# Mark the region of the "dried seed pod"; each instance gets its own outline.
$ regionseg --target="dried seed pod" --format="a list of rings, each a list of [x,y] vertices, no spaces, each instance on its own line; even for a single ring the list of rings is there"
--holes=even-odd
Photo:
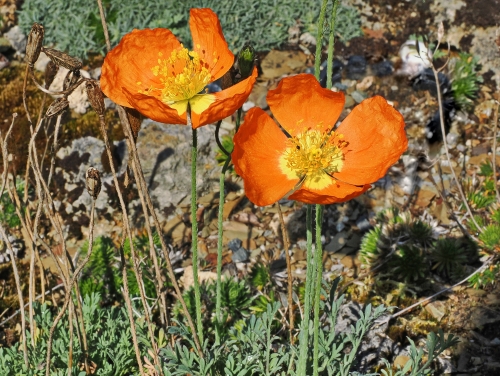
[[[59,68],[53,61],[49,61],[46,67],[45,72],[45,88],[48,89],[54,80],[55,77],[59,69]]]
[[[81,77],[79,69],[74,71],[68,71],[68,72],[63,82],[63,91],[67,90],[77,83],[78,81]]]
[[[136,110],[132,108],[125,108],[126,114],[127,114],[127,118],[130,124],[133,136],[134,143],[136,142],[141,126],[141,114]]]
[[[44,27],[40,24],[34,23],[28,36],[26,48],[26,61],[31,68],[37,60],[40,54],[42,47],[44,35]]]
[[[66,68],[72,71],[76,70],[80,70],[83,66],[81,61],[65,53],[51,48],[43,47],[43,51],[57,66],[61,66]]]
[[[88,98],[91,105],[95,111],[99,116],[103,116],[105,112],[104,96],[97,81],[95,80],[87,80],[85,84],[86,89]]]
[[[46,118],[50,118],[58,115],[62,113],[69,105],[68,99],[64,97],[56,99],[52,104],[51,104],[47,110],[46,114]]]
[[[97,199],[101,189],[101,183],[100,174],[98,170],[92,167],[91,167],[87,169],[86,174],[86,187],[89,194],[93,199]]]

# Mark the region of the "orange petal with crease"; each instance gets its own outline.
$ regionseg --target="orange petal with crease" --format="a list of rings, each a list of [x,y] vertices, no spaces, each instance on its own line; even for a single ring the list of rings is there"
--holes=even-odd
[[[288,198],[298,201],[311,204],[330,204],[344,202],[356,197],[363,193],[371,187],[369,184],[359,187],[338,181],[324,189],[320,190],[299,189]]]
[[[170,124],[187,124],[186,113],[181,117],[176,110],[170,107],[155,97],[146,95],[140,93],[134,94],[130,93],[126,88],[123,88],[123,92],[130,106],[138,110],[142,114],[150,119],[161,123]]]
[[[193,42],[193,50],[197,52],[208,65],[212,76],[212,82],[221,77],[231,68],[234,63],[234,55],[229,49],[224,37],[218,16],[210,9],[206,8],[198,9],[194,8],[190,10],[190,19],[189,23]]]
[[[127,96],[122,90],[122,86],[129,92],[135,94],[138,90],[147,88],[153,85],[157,86],[161,85],[157,77],[152,74],[152,67],[157,66],[158,56],[158,52],[163,52],[164,56],[168,56],[174,49],[180,48],[180,43],[172,33],[167,29],[152,29],[134,30],[123,37],[117,46],[110,51],[105,58],[102,68],[102,72],[100,80],[102,90],[105,95],[116,103],[123,106],[130,107],[134,107],[128,100]],[[137,85],[139,81],[142,85]]]
[[[279,166],[279,160],[287,145],[287,138],[271,118],[261,108],[253,108],[248,111],[243,123],[234,137],[234,149],[232,153],[232,160],[237,174],[243,177],[245,192],[250,201],[259,206],[264,206],[272,204],[286,195],[298,183],[299,179],[289,179],[281,170]]]
[[[300,74],[295,76],[285,78],[281,80],[276,89],[269,91],[267,95],[267,102],[274,116],[279,123],[291,136],[295,136],[308,128],[314,129],[324,132],[333,128],[343,109],[345,101],[344,93],[338,93],[322,88],[313,75],[309,74]]]
[[[365,100],[355,107],[338,128],[336,132],[344,135],[344,140],[348,142],[348,146],[344,150],[344,164],[342,170],[334,175],[334,177],[350,184],[359,185],[375,182],[385,175],[390,166],[394,164],[407,149],[408,143],[404,127],[404,120],[402,115],[395,109],[381,96],[376,96]]]
[[[215,96],[215,102],[211,104],[208,108],[200,114],[198,114],[193,111],[191,115],[194,129],[204,125],[212,123],[225,118],[233,114],[244,104],[251,92],[258,73],[257,68],[255,67],[250,77],[226,89],[212,94]]]

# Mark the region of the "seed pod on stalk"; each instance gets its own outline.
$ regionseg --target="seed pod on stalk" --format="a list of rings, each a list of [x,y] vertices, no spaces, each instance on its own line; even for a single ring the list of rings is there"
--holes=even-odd
[[[101,183],[100,174],[98,170],[92,167],[91,167],[87,169],[86,174],[86,187],[89,194],[94,200],[96,200],[100,192],[101,188]]]
[[[72,71],[81,69],[83,65],[81,61],[65,53],[51,48],[43,47],[42,50],[57,66],[61,66],[66,68]]]
[[[46,118],[50,118],[58,115],[62,113],[69,105],[67,98],[63,97],[55,100],[49,107],[45,115]]]
[[[59,68],[53,61],[49,61],[46,67],[45,72],[45,78],[44,76],[45,82],[45,89],[49,89],[59,69]]]
[[[31,68],[37,60],[39,56],[42,49],[43,40],[44,36],[44,27],[40,24],[34,23],[28,36],[26,48],[26,61]]]
[[[87,80],[85,84],[86,89],[88,98],[91,105],[95,111],[99,116],[104,116],[105,111],[104,96],[97,81],[95,80]]]
[[[78,81],[81,77],[80,72],[79,70],[75,70],[73,71],[68,71],[68,72],[63,82],[63,90],[65,91],[74,86]]]

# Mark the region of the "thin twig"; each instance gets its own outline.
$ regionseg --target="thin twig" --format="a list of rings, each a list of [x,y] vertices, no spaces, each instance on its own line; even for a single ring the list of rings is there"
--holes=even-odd
[[[290,342],[292,346],[294,343],[294,338],[293,334],[294,326],[293,294],[293,279],[291,267],[290,246],[288,235],[281,208],[279,202],[276,202],[281,226],[282,236],[284,246],[286,262],[287,266],[287,291],[289,318],[289,323],[290,327],[289,332]]]
[[[89,261],[92,254],[93,248],[93,229],[95,206],[95,199],[92,200],[90,219],[90,223],[88,247],[88,251],[86,257],[80,265],[76,269],[69,283],[66,288],[65,295],[65,300],[63,306],[53,322],[49,332],[49,338],[47,344],[46,371],[46,376],[50,376],[50,367],[52,346],[53,336],[55,330],[58,323],[61,319],[65,312],[71,300],[71,291],[74,285],[78,278],[80,273]],[[87,358],[88,354],[85,354],[85,358]],[[88,369],[88,365],[86,368]]]
[[[19,309],[10,316],[0,323],[0,327],[7,323],[11,320],[15,318],[18,314],[23,312],[26,307],[28,307],[29,303],[25,303],[27,304],[24,304],[23,309]],[[44,296],[45,295],[51,294],[53,292],[65,286],[64,285],[63,283],[62,283],[55,286],[49,290],[45,292]],[[42,298],[43,297],[42,293],[35,298],[35,301]]]
[[[442,99],[441,90],[439,82],[438,70],[434,66],[433,64],[429,64],[433,72],[436,84],[440,121],[441,130],[443,142],[445,153],[451,173],[459,191],[461,199],[467,211],[478,231],[483,232],[482,228],[477,222],[471,210],[468,202],[461,185],[457,177],[451,162],[451,158],[449,152],[446,136],[446,132],[444,122],[443,106]],[[436,48],[437,49],[440,43],[439,39]],[[440,68],[440,70],[444,68],[444,66]]]
[[[22,330],[21,337],[23,345],[23,353],[25,365],[28,368],[28,356],[26,336],[26,320],[24,310],[22,307],[24,302],[21,284],[14,253],[11,244],[3,227],[0,223],[0,233],[6,243],[11,260],[15,280],[21,314],[21,322]],[[15,121],[17,117],[17,113],[13,113],[12,121],[4,139],[0,130],[1,152],[3,160],[3,165],[2,182],[0,190],[0,197],[2,197],[8,178],[8,140],[12,131]]]
[[[104,140],[106,150],[108,157],[109,163],[113,177],[114,184],[116,189],[122,211],[123,223],[131,250],[135,254],[134,245],[127,212],[126,207],[117,177],[116,170],[114,166],[114,162],[107,134],[104,117],[103,115],[99,115],[101,132]],[[144,372],[140,352],[138,345],[137,333],[135,328],[135,324],[132,313],[132,307],[128,293],[128,279],[126,271],[126,260],[123,251],[123,246],[120,247],[120,251],[122,262],[122,271],[124,287],[125,292],[124,297],[126,301],[129,314],[129,319],[131,326],[132,335],[137,359],[139,365],[140,373],[144,376]],[[136,260],[134,256],[132,261],[135,274],[138,282],[139,281],[137,270]],[[142,291],[140,282],[138,283],[140,292]],[[146,312],[148,306],[144,305]],[[151,341],[155,341],[153,337]]]
[[[500,105],[497,101],[496,104],[494,119],[493,137],[492,164],[493,174],[494,186],[496,194],[497,200],[500,204],[500,195],[496,173],[496,160],[497,154],[496,156],[497,140],[497,133],[498,123],[499,107]]]
[[[402,310],[390,316],[379,322],[378,321],[378,326],[390,321],[395,318],[405,314],[412,310],[416,307],[433,300],[438,296],[468,281],[472,277],[477,274],[483,271],[490,263],[493,260],[494,256],[491,256],[485,261],[483,265],[471,274],[464,279],[459,282],[436,293],[431,296],[421,300]]]

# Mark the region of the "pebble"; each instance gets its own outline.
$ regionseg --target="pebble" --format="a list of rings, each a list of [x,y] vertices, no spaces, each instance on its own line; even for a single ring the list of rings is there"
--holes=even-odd
[[[358,55],[354,55],[350,57],[349,57],[346,70],[347,70],[347,77],[350,79],[357,79],[355,80],[361,79],[364,75],[366,71],[367,67],[367,63],[366,59],[362,56]]]
[[[390,75],[394,72],[394,68],[392,62],[388,60],[384,60],[384,61],[374,64],[371,66],[373,74],[378,77],[382,77]]]
[[[353,92],[352,91],[351,95],[354,100],[357,103],[361,103],[365,98],[366,100],[366,94],[357,90]]]

